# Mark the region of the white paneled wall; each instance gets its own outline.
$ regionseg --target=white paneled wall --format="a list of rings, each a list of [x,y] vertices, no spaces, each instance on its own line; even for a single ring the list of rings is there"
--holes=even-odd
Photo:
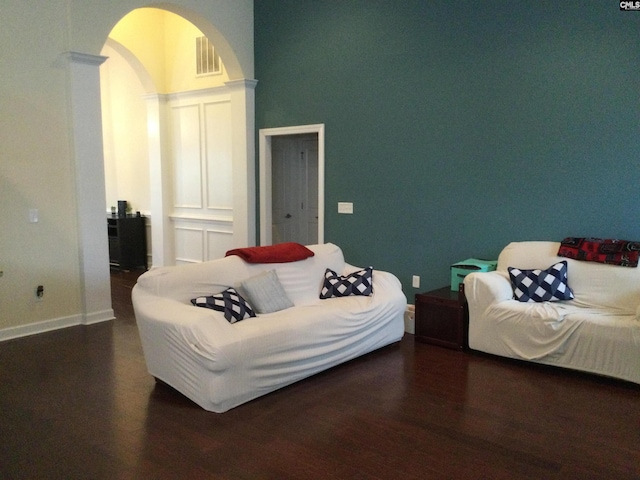
[[[231,113],[229,100],[224,102],[210,103],[204,104],[204,114],[207,178],[207,207],[212,210],[230,210],[230,206],[233,204],[231,148],[231,127],[230,123]]]
[[[171,116],[172,146],[174,173],[174,207],[179,208],[198,210],[202,209],[202,176],[201,133],[201,123],[200,104],[181,106],[171,106]]]
[[[175,234],[175,256],[177,264],[205,261],[221,257],[233,246],[233,201],[232,178],[233,168],[231,154],[231,108],[229,95],[226,88],[170,95],[171,154],[174,178],[174,213],[172,217]]]

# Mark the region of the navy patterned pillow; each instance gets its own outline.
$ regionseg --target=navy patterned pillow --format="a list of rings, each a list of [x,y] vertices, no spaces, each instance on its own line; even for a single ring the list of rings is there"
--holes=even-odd
[[[218,311],[223,312],[225,317],[231,324],[247,318],[256,316],[252,308],[249,304],[234,288],[231,287],[219,293],[211,296],[198,297],[191,300],[192,304],[199,307],[208,308]]]
[[[573,293],[567,282],[567,261],[562,261],[544,270],[535,269],[531,270],[525,270],[511,267],[507,267],[516,299],[522,302],[536,302],[569,300],[574,298]]]
[[[372,275],[373,267],[368,267],[364,269],[344,276],[337,275],[337,273],[327,268],[322,289],[320,293],[320,299],[326,299],[334,297],[343,297],[352,295],[369,296],[373,294]]]

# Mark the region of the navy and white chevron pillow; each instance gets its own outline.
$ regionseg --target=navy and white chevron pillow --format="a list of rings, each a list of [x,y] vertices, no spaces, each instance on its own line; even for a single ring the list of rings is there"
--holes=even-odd
[[[218,311],[223,312],[225,319],[232,323],[248,318],[256,316],[254,311],[250,304],[233,288],[231,287],[215,295],[198,297],[191,300],[192,304],[199,307],[208,308]]]
[[[567,262],[563,261],[553,265],[545,270],[534,269],[532,270],[525,270],[511,267],[507,267],[516,299],[522,302],[536,302],[569,300],[574,298],[574,294],[568,284],[567,279]]]
[[[373,293],[372,277],[373,267],[368,267],[364,269],[344,276],[339,275],[330,269],[326,269],[323,285],[320,294],[320,299],[326,299],[334,297],[343,297],[352,295],[369,296]]]

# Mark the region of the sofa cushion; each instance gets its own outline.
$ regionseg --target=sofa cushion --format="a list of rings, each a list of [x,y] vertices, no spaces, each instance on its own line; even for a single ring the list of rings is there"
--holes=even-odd
[[[234,288],[231,287],[219,293],[211,296],[205,296],[197,297],[191,300],[192,304],[199,307],[208,308],[218,311],[223,312],[225,319],[232,323],[251,317],[256,317],[252,307]]]
[[[318,293],[321,288],[326,267],[343,274],[346,266],[342,250],[335,244],[328,243],[307,246],[315,255],[296,262],[269,264],[268,267],[262,264],[251,264],[234,255],[205,262],[155,268],[142,275],[137,281],[140,286],[156,295],[171,298],[188,304],[194,297],[211,295],[211,292],[219,292],[230,286],[238,287],[243,280],[269,269],[275,270],[279,280],[289,299],[296,305],[307,305],[318,302]]]
[[[320,293],[320,298],[325,299],[333,297],[343,297],[353,295],[370,296],[373,292],[372,275],[373,267],[369,267],[343,276],[339,275],[334,271],[327,268],[325,274],[323,286]]]
[[[640,268],[629,268],[563,258],[558,258],[557,253],[560,246],[560,242],[536,241],[527,241],[523,242],[513,242],[507,245],[499,255],[497,271],[504,272],[505,278],[509,279],[507,269],[510,265],[528,269],[543,269],[561,260],[566,260],[570,277],[570,285],[574,295],[574,302],[585,308],[610,308],[621,314],[628,314],[635,313],[640,301]]]
[[[308,246],[315,254],[314,256],[298,262],[275,264],[269,267],[277,272],[278,278],[289,298],[296,306],[313,304],[319,302],[319,292],[322,287],[325,270],[329,268],[344,275],[346,266],[342,251],[338,246],[329,243],[324,244]],[[261,268],[257,272],[264,270],[264,266],[254,265]]]
[[[295,306],[287,295],[278,279],[277,273],[273,270],[269,270],[261,273],[246,280],[241,283],[241,289],[246,295],[251,304],[257,313],[262,314],[271,313]]]
[[[507,267],[516,299],[522,302],[539,302],[550,301],[569,300],[574,298],[573,293],[567,282],[567,261],[561,261],[544,270],[535,269],[529,270],[512,267]]]

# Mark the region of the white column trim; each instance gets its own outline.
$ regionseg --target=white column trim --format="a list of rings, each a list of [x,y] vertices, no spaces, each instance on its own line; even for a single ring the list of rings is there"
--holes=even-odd
[[[69,51],[62,54],[70,62],[78,64],[90,65],[95,66],[99,66],[103,64],[109,57],[78,52],[73,51]]]
[[[111,303],[111,295],[106,216],[104,212],[105,186],[103,149],[99,67],[108,57],[77,52],[66,52],[61,55],[66,59],[69,91],[69,105],[71,129],[70,140],[70,148],[73,162],[76,190],[76,203],[81,291],[81,323],[88,324],[113,319],[114,315]]]
[[[173,210],[173,173],[170,152],[168,95],[162,94],[151,94],[143,96],[147,104],[147,118],[150,186],[151,230],[151,243],[153,267],[167,266],[175,264],[173,223],[171,217]]]
[[[256,210],[255,206],[256,196],[255,161],[255,88],[258,80],[248,79],[240,79],[224,82],[230,91],[231,99],[232,142],[233,182],[233,223],[234,245],[238,247],[256,245]]]

